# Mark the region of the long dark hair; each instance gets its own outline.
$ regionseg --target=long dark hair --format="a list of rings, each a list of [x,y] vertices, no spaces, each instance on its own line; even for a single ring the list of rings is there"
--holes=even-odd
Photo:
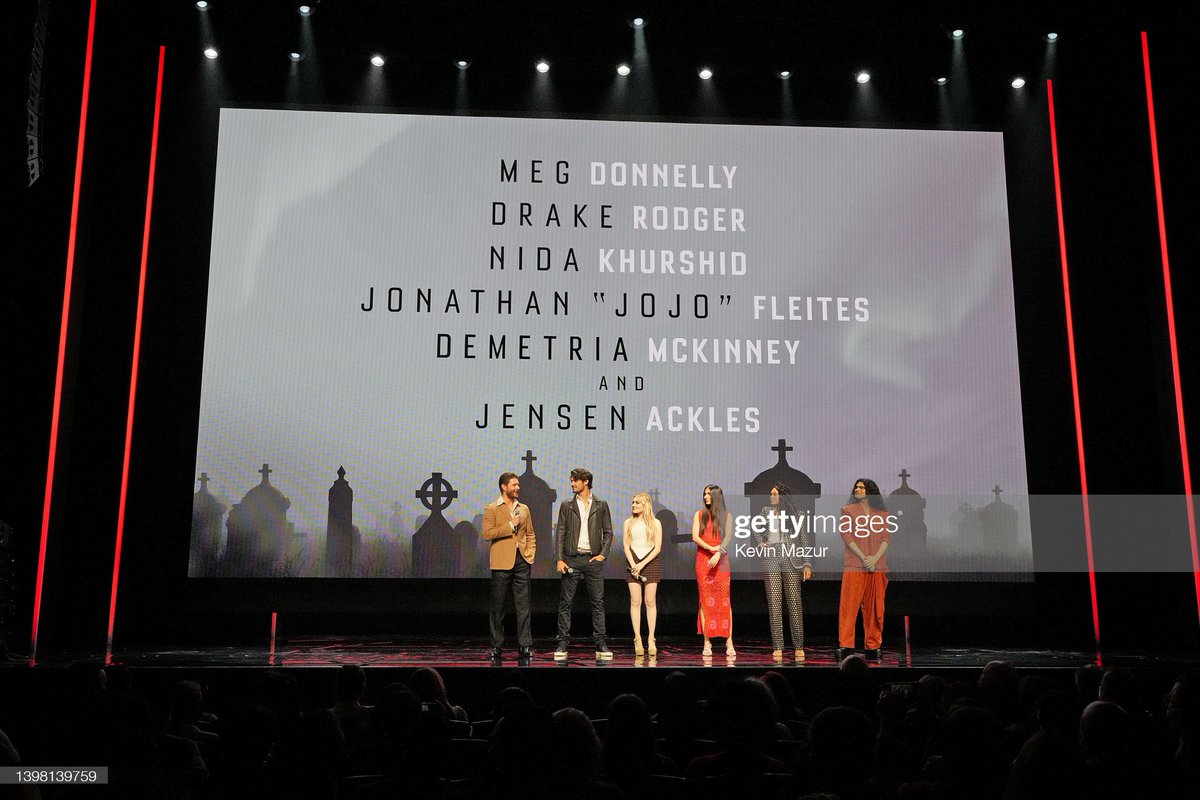
[[[864,484],[868,504],[871,508],[886,512],[888,510],[881,495],[878,485],[873,480],[864,478],[858,478],[855,482],[855,486],[860,482]],[[852,490],[848,502],[850,504],[860,502],[860,498],[855,498],[852,485]]]
[[[720,537],[724,539],[726,521],[728,513],[723,497],[723,492],[717,484],[709,484],[704,489],[710,493],[710,504],[703,509],[701,518],[702,528],[706,527],[710,519],[714,520],[713,525]]]
[[[790,497],[791,493],[790,487],[785,482],[777,482],[773,484],[772,489],[777,490],[779,494],[780,506],[792,517],[798,517],[799,513],[792,502]]]

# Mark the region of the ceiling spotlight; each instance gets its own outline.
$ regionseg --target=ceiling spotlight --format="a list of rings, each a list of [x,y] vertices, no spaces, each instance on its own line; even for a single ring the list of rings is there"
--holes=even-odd
[[[470,65],[470,61],[460,59],[460,60],[455,61],[455,65],[458,69],[463,70],[467,69]]]
[[[788,70],[782,70],[777,73],[779,78],[785,80],[791,78],[791,72]]]
[[[371,64],[377,67],[381,67],[385,65],[385,60],[383,56],[376,54],[370,60]]]
[[[711,69],[704,67],[699,72],[699,77],[703,80],[710,80],[713,74]]]
[[[301,61],[304,57],[302,53],[296,52],[294,51],[289,53],[289,59],[293,62],[297,62]]]
[[[205,0],[198,0],[195,4],[196,8],[200,10],[205,10],[209,7],[209,3]]]
[[[1026,83],[1025,78],[1017,77],[1012,80],[1011,84],[1012,88],[1017,89],[1024,87]]]
[[[300,5],[297,10],[299,15],[303,17],[309,17],[312,13],[312,7],[308,5]]]
[[[546,60],[542,60],[536,63],[536,69],[538,73],[544,74],[549,72],[550,68],[550,64]]]
[[[205,56],[209,59],[216,59],[218,56],[218,52],[216,49],[209,47],[203,51]]]
[[[616,69],[618,75],[623,76],[628,76],[631,72],[631,68],[626,64],[619,64]]]
[[[956,40],[961,40],[964,36],[966,32],[962,29],[954,29],[949,34],[950,38]]]
[[[872,79],[869,73],[865,71],[860,71],[856,76],[856,81],[860,84],[864,84],[868,83]]]
[[[630,22],[631,27],[636,28],[642,28],[645,26],[645,22],[644,18],[640,17],[634,17]]]
[[[1045,35],[1045,41],[1052,43],[1057,41],[1059,37],[1059,34],[1055,32],[1050,32]]]
[[[943,76],[935,78],[935,83],[939,86],[945,86],[948,82],[948,78]]]

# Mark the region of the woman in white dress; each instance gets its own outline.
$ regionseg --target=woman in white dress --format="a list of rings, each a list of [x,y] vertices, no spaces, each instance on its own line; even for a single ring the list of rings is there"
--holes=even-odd
[[[651,498],[645,493],[639,493],[631,500],[631,516],[624,521],[623,536],[623,547],[628,566],[626,580],[630,595],[630,614],[634,635],[634,651],[637,656],[645,655],[656,656],[655,633],[657,612],[656,605],[656,591],[661,578],[661,567],[658,557],[662,548],[662,525],[654,516]],[[641,635],[641,610],[644,600],[648,633],[647,646],[644,650]]]

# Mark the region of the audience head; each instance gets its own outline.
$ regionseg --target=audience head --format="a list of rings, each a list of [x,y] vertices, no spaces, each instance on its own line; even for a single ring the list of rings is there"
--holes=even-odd
[[[336,682],[336,691],[337,701],[341,703],[350,703],[360,701],[365,693],[366,683],[366,673],[362,666],[347,664],[341,666],[337,673]]]
[[[448,698],[446,688],[440,673],[435,668],[423,667],[414,672],[409,681],[409,687],[423,702],[435,704],[445,713],[449,716],[451,712],[451,705]]]
[[[1082,713],[1079,730],[1079,744],[1087,761],[1118,763],[1125,751],[1128,740],[1129,714],[1114,702],[1096,701],[1089,704]]]
[[[776,704],[778,715],[781,720],[796,720],[800,718],[800,713],[791,686],[785,677],[778,672],[771,670],[760,677],[762,681],[770,691]]]
[[[1088,663],[1076,670],[1075,675],[1075,688],[1082,707],[1100,698],[1099,697],[1099,688],[1104,675],[1104,669],[1095,663]]]
[[[1120,668],[1110,669],[1104,674],[1100,684],[1098,695],[1099,700],[1116,704],[1129,714],[1136,714],[1141,707],[1138,683],[1132,671]]]
[[[718,743],[723,749],[736,748],[762,751],[774,740],[777,709],[770,692],[762,682],[754,677],[731,682],[720,688],[709,701],[706,714],[710,729]]]

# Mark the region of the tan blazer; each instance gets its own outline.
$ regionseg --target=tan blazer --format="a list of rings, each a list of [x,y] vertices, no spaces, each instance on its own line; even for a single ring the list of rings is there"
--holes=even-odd
[[[525,560],[532,564],[534,560],[536,548],[536,541],[529,508],[524,504],[516,502],[521,512],[521,522],[514,532],[511,522],[512,518],[510,512],[502,497],[485,507],[483,518],[482,538],[491,542],[490,555],[490,568],[498,570],[513,569],[518,549]]]

